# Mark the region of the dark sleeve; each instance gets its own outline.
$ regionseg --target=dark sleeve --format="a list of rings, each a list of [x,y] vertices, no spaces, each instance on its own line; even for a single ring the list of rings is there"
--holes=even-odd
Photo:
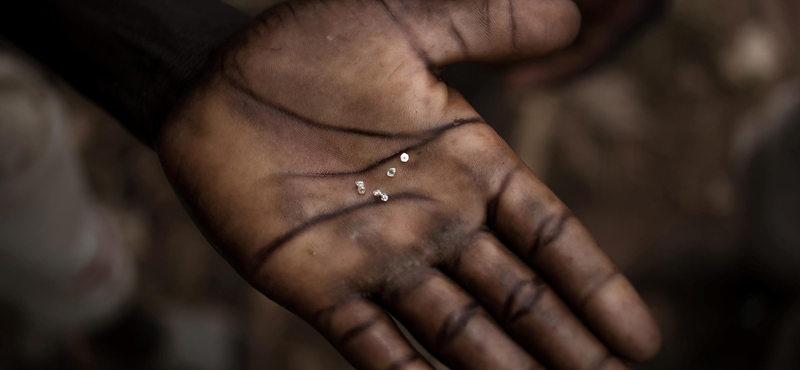
[[[105,109],[122,123],[139,139],[152,147],[159,126],[177,100],[204,68],[212,51],[249,22],[249,18],[227,5],[214,0],[15,0],[0,6],[0,30],[9,40],[47,65],[82,93]]]

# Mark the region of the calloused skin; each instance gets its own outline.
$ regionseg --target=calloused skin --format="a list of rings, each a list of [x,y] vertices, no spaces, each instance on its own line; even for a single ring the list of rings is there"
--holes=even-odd
[[[645,304],[576,218],[480,117],[460,94],[435,77],[442,66],[463,60],[492,62],[541,56],[570,44],[581,21],[576,7],[570,0],[404,0],[310,1],[284,3],[261,14],[249,28],[220,49],[204,77],[159,131],[158,150],[166,174],[206,237],[250,284],[315,327],[358,369],[394,370],[432,369],[399,331],[391,316],[400,322],[433,354],[452,369],[624,369],[623,359],[646,360],[658,351],[661,336]],[[384,203],[370,193],[377,188],[390,195]],[[368,194],[357,194],[356,180],[365,181]],[[385,175],[390,166],[398,169],[395,177]],[[405,164],[398,159],[404,151],[411,159]]]

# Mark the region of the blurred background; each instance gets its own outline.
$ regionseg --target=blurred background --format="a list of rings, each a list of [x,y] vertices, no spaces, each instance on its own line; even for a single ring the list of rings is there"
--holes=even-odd
[[[795,0],[676,0],[648,25],[638,29],[599,65],[560,83],[543,83],[536,78],[537,64],[511,68],[462,66],[451,68],[444,77],[462,91],[524,160],[580,218],[651,306],[664,334],[664,347],[657,358],[635,369],[800,369],[800,116],[800,4]],[[53,109],[66,128],[58,134],[75,144],[48,153],[63,160],[73,149],[78,159],[73,165],[85,179],[86,195],[86,219],[113,219],[112,225],[91,222],[98,243],[122,245],[124,256],[104,257],[106,266],[124,259],[134,262],[116,278],[115,291],[131,289],[134,297],[112,329],[80,330],[78,324],[61,329],[26,319],[37,299],[27,309],[0,303],[0,369],[246,369],[327,370],[352,369],[321,336],[302,321],[253,290],[214,252],[187,217],[162,174],[155,153],[133,139],[107,115],[31,62],[0,60],[0,122]],[[0,206],[7,200],[14,167],[8,156],[0,164]],[[279,1],[275,0],[229,0],[231,4],[252,15]],[[31,102],[32,111],[6,115],[16,98]],[[0,148],[12,138],[13,125],[3,123]],[[91,277],[110,273],[97,266],[86,273]],[[83,182],[58,176],[49,182]],[[5,285],[26,285],[18,281],[5,281]]]

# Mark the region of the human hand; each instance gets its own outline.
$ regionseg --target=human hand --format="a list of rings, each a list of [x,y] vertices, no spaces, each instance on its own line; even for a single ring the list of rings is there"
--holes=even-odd
[[[521,64],[508,73],[506,80],[510,86],[522,86],[551,83],[570,77],[585,71],[598,64],[623,45],[638,30],[662,11],[668,0],[574,0],[581,12],[582,21],[580,34],[572,45],[543,59]]]
[[[453,1],[312,1],[284,3],[260,15],[249,28],[221,49],[205,77],[174,111],[159,133],[158,150],[165,172],[205,236],[251,285],[316,327],[357,369],[432,369],[409,344],[388,314],[396,318],[437,357],[453,369],[625,369],[619,358],[643,360],[655,355],[660,344],[659,332],[644,303],[580,223],[479,116],[462,97],[435,76],[440,68],[456,61],[497,61],[539,56],[568,44],[578,31],[579,15],[569,0]],[[388,195],[386,203],[370,193],[378,188]],[[355,181],[365,181],[366,194],[358,194]],[[386,176],[388,168],[397,168],[395,177]],[[402,163],[400,153],[407,153],[411,159]]]

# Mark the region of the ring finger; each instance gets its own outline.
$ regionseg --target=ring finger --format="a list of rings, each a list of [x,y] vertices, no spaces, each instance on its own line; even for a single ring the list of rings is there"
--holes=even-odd
[[[513,254],[496,238],[488,232],[479,232],[471,244],[462,251],[457,261],[445,269],[450,275],[483,303],[487,309],[517,341],[552,369],[626,369],[580,321],[549,286],[526,265]]]
[[[455,369],[479,370],[492,369],[501,370],[536,369],[541,368],[533,358],[510,338],[503,331],[475,300],[442,273],[434,269],[426,269],[416,271],[394,282],[385,293],[384,302],[390,312],[404,324],[418,340],[447,365]]]

